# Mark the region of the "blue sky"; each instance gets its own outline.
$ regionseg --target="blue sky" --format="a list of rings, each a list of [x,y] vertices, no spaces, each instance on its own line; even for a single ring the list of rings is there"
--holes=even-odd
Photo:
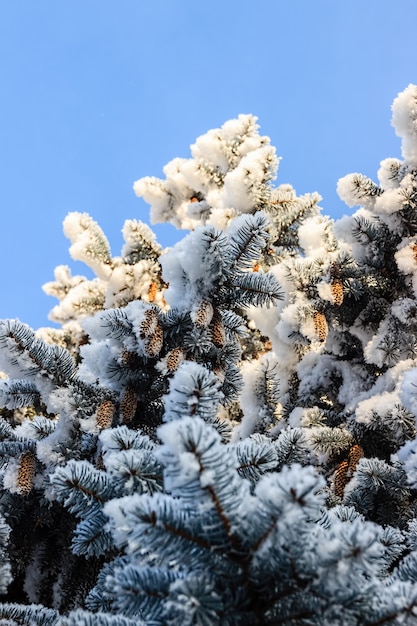
[[[392,99],[410,83],[417,83],[417,2],[413,0],[349,0],[286,0],[213,0],[209,3],[186,0],[7,0],[0,3],[1,102],[0,137],[0,222],[2,234],[0,249],[0,318],[16,317],[36,328],[50,324],[46,316],[57,301],[43,293],[40,286],[53,278],[54,266],[68,263],[75,273],[89,274],[82,264],[71,262],[61,223],[69,211],[88,212],[101,226],[109,238],[113,253],[119,255],[122,243],[121,229],[126,218],[148,220],[148,206],[131,191],[134,180],[147,175],[161,176],[163,165],[176,156],[186,157],[196,137],[243,112],[258,116],[262,134],[269,135],[282,159],[277,183],[291,183],[299,193],[318,191],[323,197],[323,212],[336,218],[349,210],[338,200],[335,190],[338,178],[355,170],[374,178],[382,158],[400,156],[400,143],[390,124]],[[160,243],[170,245],[182,235],[168,225],[155,227]]]

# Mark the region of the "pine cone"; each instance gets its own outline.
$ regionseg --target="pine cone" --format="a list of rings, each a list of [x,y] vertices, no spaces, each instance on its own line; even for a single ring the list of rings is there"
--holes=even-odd
[[[125,424],[130,423],[133,419],[135,415],[137,406],[138,399],[138,395],[132,387],[127,387],[124,391],[121,399],[120,406],[120,410],[124,425]]]
[[[316,311],[313,316],[315,332],[319,340],[323,342],[327,339],[328,329],[327,321],[325,316],[322,312]]]
[[[195,311],[192,312],[192,320],[197,327],[202,328],[207,328],[211,321],[213,317],[213,307],[210,301],[206,300],[202,300],[199,304]]]
[[[95,464],[96,468],[100,470],[104,470],[106,469],[105,466],[102,453],[100,452],[99,452],[96,458]]]
[[[176,347],[169,352],[167,356],[166,365],[169,372],[173,372],[176,371],[181,362],[184,360],[184,351],[181,347]]]
[[[344,297],[343,286],[342,281],[339,279],[334,279],[331,284],[331,291],[333,298],[333,302],[335,306],[340,306],[343,302]]]
[[[25,496],[29,494],[33,487],[34,483],[35,472],[36,466],[36,459],[35,455],[32,451],[28,450],[23,453],[20,458],[20,463],[17,478],[17,483],[21,492]]]
[[[151,357],[156,357],[160,352],[162,348],[163,344],[163,340],[164,336],[162,327],[158,325],[155,329],[154,333],[150,337],[146,343],[145,347],[147,354]]]
[[[344,490],[347,483],[347,474],[349,467],[348,461],[345,460],[340,463],[337,468],[335,474],[334,483],[334,487],[335,493],[338,497],[342,499],[344,494]]]
[[[213,316],[211,327],[212,340],[215,346],[219,347],[223,347],[225,343],[226,339],[225,334],[225,330],[221,315],[216,309]]]
[[[155,299],[157,294],[157,285],[155,282],[151,282],[149,287],[147,295],[148,297],[148,301],[152,303]]]
[[[356,468],[359,461],[364,455],[363,449],[360,445],[356,444],[350,449],[349,456],[349,469],[350,475],[352,475]]]
[[[120,361],[122,365],[127,366],[131,366],[137,357],[137,353],[126,350],[123,350]]]
[[[100,429],[105,429],[111,427],[115,411],[115,404],[110,400],[106,400],[100,404],[97,410],[96,417],[96,423]]]
[[[153,335],[155,331],[159,324],[158,314],[156,310],[151,308],[145,311],[144,318],[140,324],[140,338],[144,339]]]

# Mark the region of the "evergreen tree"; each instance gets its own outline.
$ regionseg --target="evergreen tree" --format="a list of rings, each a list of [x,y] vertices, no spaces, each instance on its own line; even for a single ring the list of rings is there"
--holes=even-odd
[[[73,259],[85,261],[97,277],[72,276],[68,266],[59,266],[45,291],[59,299],[50,316],[62,328],[34,330],[17,320],[0,320],[0,448],[1,459],[0,520],[0,623],[7,625],[96,626],[170,625],[386,625],[417,624],[417,400],[417,87],[411,85],[393,101],[393,125],[402,139],[403,160],[385,159],[378,173],[378,183],[354,173],[338,181],[339,195],[358,211],[335,222],[322,214],[317,193],[298,197],[290,185],[273,186],[279,162],[268,138],[259,135],[255,117],[244,114],[201,137],[192,145],[190,159],[175,159],[164,168],[165,179],[145,178],[134,183],[135,191],[150,203],[152,222],[168,221],[191,232],[170,249],[163,252],[149,227],[135,220],[125,222],[122,256],[113,258],[107,239],[97,223],[87,214],[71,213],[63,223]]]

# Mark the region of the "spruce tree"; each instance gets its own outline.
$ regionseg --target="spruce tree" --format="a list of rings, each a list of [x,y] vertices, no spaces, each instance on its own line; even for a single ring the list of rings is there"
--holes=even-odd
[[[163,251],[149,226],[133,219],[125,222],[122,255],[114,257],[101,227],[87,214],[71,213],[63,224],[73,258],[87,263],[97,277],[72,276],[68,266],[59,266],[45,291],[59,299],[50,316],[61,328],[34,330],[18,320],[0,320],[0,436],[1,470],[0,511],[0,623],[55,626],[272,625],[376,626],[417,623],[416,421],[417,355],[417,87],[411,85],[393,101],[393,124],[402,141],[403,160],[382,160],[377,183],[356,173],[338,181],[339,196],[357,212],[336,221],[322,214],[317,193],[299,197],[290,185],[274,186],[279,160],[268,138],[260,135],[254,116],[244,114],[197,139],[189,159],[175,159],[164,168],[165,179],[145,178],[134,183],[135,192],[150,203],[152,222],[167,221],[190,232],[171,248]]]

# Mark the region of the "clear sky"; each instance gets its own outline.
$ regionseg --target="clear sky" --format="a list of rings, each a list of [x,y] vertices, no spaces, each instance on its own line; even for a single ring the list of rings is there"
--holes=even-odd
[[[282,158],[277,183],[291,183],[299,193],[318,191],[322,196],[323,212],[336,218],[351,209],[344,207],[334,191],[339,177],[356,170],[375,179],[380,160],[386,157],[400,157],[400,144],[390,124],[392,99],[410,83],[417,83],[417,0],[285,0],[210,0],[4,0],[0,2],[1,108],[0,131],[0,318],[17,317],[35,328],[49,324],[47,314],[57,301],[42,292],[41,285],[52,279],[55,265],[69,264],[74,273],[90,275],[82,264],[71,262],[61,221],[69,211],[88,212],[106,232],[115,256],[122,248],[121,229],[126,218],[148,220],[148,206],[131,191],[134,180],[146,175],[162,176],[162,166],[176,156],[189,157],[189,147],[199,135],[244,112],[258,116],[262,134],[269,135]],[[182,235],[169,226],[155,227],[160,243],[170,245]]]

